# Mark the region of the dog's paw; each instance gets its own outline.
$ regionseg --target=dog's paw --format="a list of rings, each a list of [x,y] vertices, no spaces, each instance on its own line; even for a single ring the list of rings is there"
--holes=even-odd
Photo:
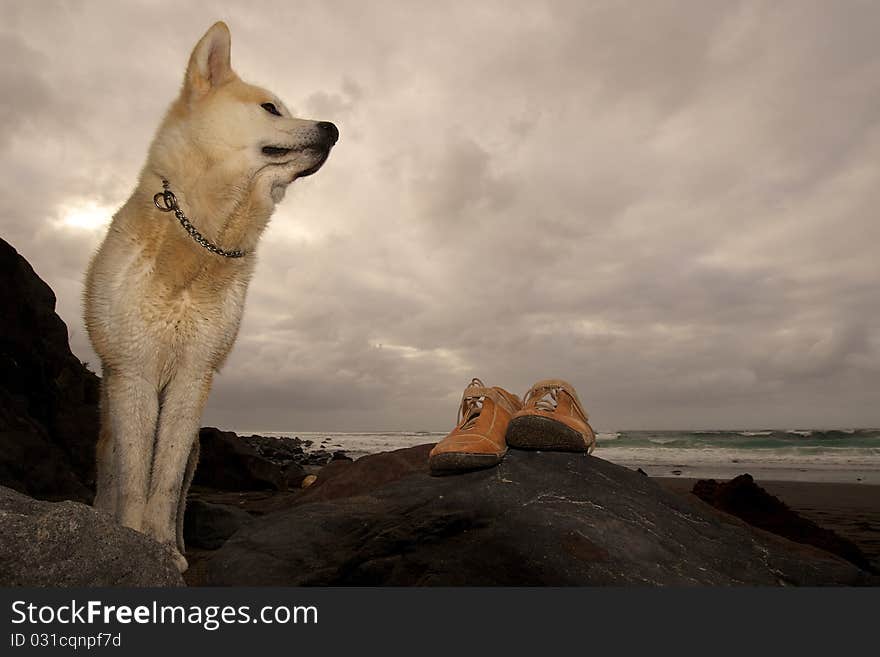
[[[181,552],[177,548],[175,545],[169,544],[164,544],[164,546],[169,553],[176,566],[181,574],[187,571],[188,567],[188,562]]]

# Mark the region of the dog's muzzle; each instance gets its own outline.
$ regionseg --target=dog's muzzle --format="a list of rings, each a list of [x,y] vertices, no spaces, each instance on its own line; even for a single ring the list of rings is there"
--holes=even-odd
[[[263,155],[274,158],[284,157],[293,152],[309,151],[320,153],[320,160],[312,166],[298,174],[297,178],[309,176],[318,171],[327,159],[332,148],[337,143],[339,136],[338,128],[332,123],[328,122],[319,122],[315,124],[316,130],[312,142],[297,148],[282,146],[266,145],[261,148]]]
[[[326,161],[333,146],[337,143],[339,136],[338,128],[332,122],[319,122],[316,126],[319,130],[321,134],[321,139],[317,146],[323,148],[323,157],[316,164],[300,173],[297,177],[300,178],[309,176],[317,172],[323,165]]]

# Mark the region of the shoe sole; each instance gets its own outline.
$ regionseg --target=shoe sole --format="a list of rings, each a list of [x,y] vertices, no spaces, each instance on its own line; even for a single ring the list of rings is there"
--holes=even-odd
[[[542,416],[532,415],[526,415],[512,419],[509,424],[506,435],[507,446],[522,449],[552,451],[587,452],[589,448],[585,436],[562,423]]]
[[[504,454],[499,455],[489,454],[478,454],[462,452],[447,452],[430,457],[429,466],[432,474],[437,475],[452,474],[459,472],[489,468],[497,465],[502,461]]]

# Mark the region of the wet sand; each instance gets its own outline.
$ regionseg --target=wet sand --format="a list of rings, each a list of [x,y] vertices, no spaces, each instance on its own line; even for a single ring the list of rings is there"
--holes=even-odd
[[[876,566],[880,567],[880,486],[864,484],[838,483],[819,483],[795,481],[763,481],[756,479],[756,483],[804,517],[854,542]],[[652,477],[655,481],[675,492],[689,495],[696,479],[673,477]]]

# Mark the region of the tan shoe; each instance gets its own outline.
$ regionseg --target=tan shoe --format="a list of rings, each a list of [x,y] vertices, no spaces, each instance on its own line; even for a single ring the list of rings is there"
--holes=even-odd
[[[557,379],[550,379],[536,382],[526,394],[523,409],[514,414],[508,426],[506,438],[508,446],[516,448],[555,451],[593,452],[596,441],[595,434],[589,424],[587,414],[584,410],[575,390],[570,383]]]
[[[496,466],[507,452],[505,435],[511,416],[522,408],[522,402],[517,396],[499,387],[486,387],[481,380],[474,378],[464,391],[459,411],[457,426],[430,451],[429,464],[432,474],[446,474],[454,472]]]

